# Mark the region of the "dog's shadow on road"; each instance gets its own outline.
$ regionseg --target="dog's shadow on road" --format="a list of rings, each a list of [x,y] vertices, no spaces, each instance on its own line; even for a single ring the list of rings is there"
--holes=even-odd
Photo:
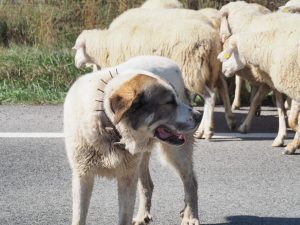
[[[226,220],[229,222],[214,224],[204,224],[207,225],[300,225],[300,218],[294,218],[274,217],[267,217],[249,216],[240,215],[238,216],[232,216],[226,217]]]

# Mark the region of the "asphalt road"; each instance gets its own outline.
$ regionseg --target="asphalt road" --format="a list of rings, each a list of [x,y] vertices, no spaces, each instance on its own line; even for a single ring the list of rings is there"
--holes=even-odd
[[[297,155],[287,156],[281,154],[282,148],[271,148],[272,139],[260,133],[276,133],[278,119],[271,115],[276,114],[273,108],[267,108],[259,118],[255,118],[253,125],[251,139],[244,136],[237,138],[226,137],[227,130],[223,116],[222,109],[218,107],[215,124],[217,137],[210,141],[200,140],[195,143],[194,164],[199,186],[199,214],[201,223],[208,225],[300,225],[300,160],[299,149]],[[71,224],[71,174],[64,148],[63,138],[7,138],[1,137],[0,145],[0,225],[14,225],[18,224],[27,225],[54,225]],[[154,154],[151,160],[151,172],[155,187],[154,191],[152,212],[154,225],[169,225],[180,224],[179,212],[183,206],[183,189],[179,179],[168,166],[163,165],[160,161],[158,154]],[[62,132],[62,106],[0,106],[0,133],[15,132]],[[100,224],[117,224],[117,194],[115,182],[99,178],[95,185],[90,207],[87,224],[93,225]],[[239,121],[243,117],[246,111],[242,110],[237,113]],[[237,135],[233,133],[228,136]]]

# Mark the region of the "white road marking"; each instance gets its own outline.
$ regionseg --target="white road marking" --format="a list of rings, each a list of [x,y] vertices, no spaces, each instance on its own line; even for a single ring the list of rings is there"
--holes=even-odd
[[[263,139],[268,138],[266,139],[276,138],[277,134],[278,133],[248,133],[244,134],[240,133],[215,133],[217,134],[213,135],[213,139],[245,139],[250,138]],[[294,137],[294,133],[288,133],[287,138],[289,138],[289,139]]]
[[[64,133],[54,132],[34,132],[30,133],[30,132],[25,133],[19,132],[3,132],[1,133],[0,134],[0,138],[64,138]],[[277,133],[249,133],[245,134],[237,133],[216,133],[213,137],[213,139],[243,139],[252,138],[263,139],[267,138],[269,139],[277,137]],[[288,133],[288,138],[292,138],[294,137],[294,133]]]
[[[64,133],[45,132],[40,132],[28,133],[10,132],[6,132],[4,133],[0,133],[0,138],[62,138],[64,137]]]

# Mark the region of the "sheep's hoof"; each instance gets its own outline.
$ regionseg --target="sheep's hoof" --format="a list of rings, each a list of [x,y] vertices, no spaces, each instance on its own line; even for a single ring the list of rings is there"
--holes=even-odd
[[[248,127],[245,125],[241,125],[238,129],[239,132],[242,133],[247,133],[248,131]]]
[[[213,131],[207,131],[209,132],[205,132],[203,136],[203,138],[207,140],[211,139],[213,135]]]
[[[230,131],[232,131],[236,129],[236,125],[237,125],[235,117],[232,117],[228,119],[228,126]]]
[[[234,104],[233,104],[231,108],[233,110],[239,110],[240,109],[240,105]]]

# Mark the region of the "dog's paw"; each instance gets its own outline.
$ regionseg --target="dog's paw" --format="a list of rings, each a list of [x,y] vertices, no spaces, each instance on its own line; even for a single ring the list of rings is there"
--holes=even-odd
[[[290,144],[287,145],[282,153],[282,154],[286,155],[290,155],[294,154],[297,148],[298,147],[293,146],[291,142]]]
[[[138,217],[134,218],[132,224],[135,225],[145,225],[149,224],[152,220],[152,216],[150,214],[146,214],[146,215],[142,217]]]
[[[198,219],[196,218],[183,218],[181,224],[182,225],[200,225],[200,223]]]
[[[273,141],[272,146],[273,147],[282,147],[284,144],[284,138],[278,137]]]

